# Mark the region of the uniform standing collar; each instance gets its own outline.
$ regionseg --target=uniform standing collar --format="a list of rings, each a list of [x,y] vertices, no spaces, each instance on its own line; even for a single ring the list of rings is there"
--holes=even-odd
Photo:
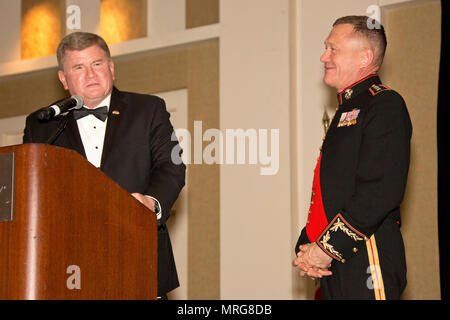
[[[378,73],[372,73],[349,86],[337,94],[339,103],[339,105],[341,105],[346,101],[351,100],[351,99],[370,87],[373,84],[377,83],[381,83],[380,79],[379,78]]]

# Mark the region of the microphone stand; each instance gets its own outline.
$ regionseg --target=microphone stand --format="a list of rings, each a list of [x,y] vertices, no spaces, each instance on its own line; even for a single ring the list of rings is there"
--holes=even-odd
[[[63,131],[66,128],[69,118],[67,114],[66,116],[64,116],[62,120],[59,121],[57,131],[47,140],[46,144],[52,145]]]

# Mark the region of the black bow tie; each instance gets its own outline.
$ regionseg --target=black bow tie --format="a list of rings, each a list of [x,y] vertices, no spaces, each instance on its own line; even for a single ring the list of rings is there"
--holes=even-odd
[[[108,115],[108,108],[105,106],[99,108],[93,109],[84,108],[84,107],[80,109],[74,110],[74,119],[77,120],[82,118],[91,114],[98,118],[99,120],[104,121],[105,121]]]

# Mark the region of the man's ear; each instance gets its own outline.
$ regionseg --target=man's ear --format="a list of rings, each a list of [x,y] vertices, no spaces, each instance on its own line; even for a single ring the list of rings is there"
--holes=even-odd
[[[369,48],[366,48],[361,51],[360,67],[363,68],[365,68],[373,64],[374,62],[374,58],[375,56],[373,50]]]
[[[112,79],[115,80],[114,67],[114,63],[111,59],[108,63],[109,65],[110,71],[112,75]]]
[[[58,76],[60,81],[63,85],[65,90],[66,90],[70,89],[68,88],[66,78],[63,71],[61,70],[58,71]]]

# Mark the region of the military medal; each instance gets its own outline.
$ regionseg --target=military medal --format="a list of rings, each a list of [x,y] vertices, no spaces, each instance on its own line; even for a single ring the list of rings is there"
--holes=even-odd
[[[360,109],[354,109],[350,112],[346,112],[342,114],[338,124],[338,127],[342,127],[354,125],[358,122],[356,121],[360,112]]]

